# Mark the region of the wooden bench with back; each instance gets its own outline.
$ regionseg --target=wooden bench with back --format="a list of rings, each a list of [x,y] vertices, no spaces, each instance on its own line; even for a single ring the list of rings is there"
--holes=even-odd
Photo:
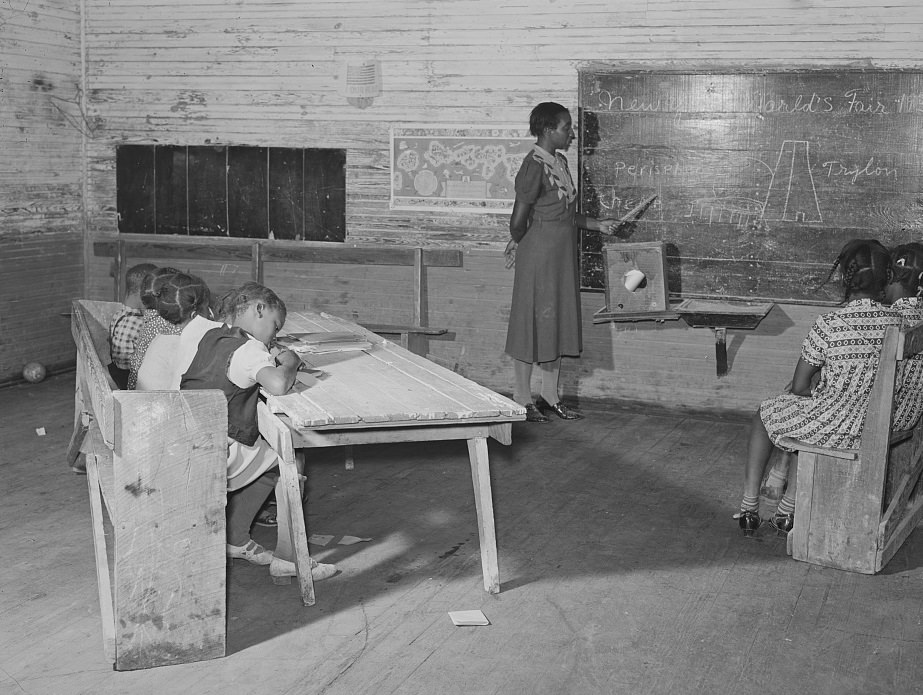
[[[221,390],[119,391],[109,375],[108,325],[123,305],[116,302],[74,300],[71,329],[77,348],[74,433],[66,456],[69,464],[83,453],[86,463],[105,654],[119,671],[206,660],[226,655],[226,582],[227,400]],[[258,411],[260,431],[280,457],[279,471],[288,505],[299,588],[303,605],[314,605],[315,599],[298,472],[303,463],[295,454],[289,428],[261,402]]]
[[[901,329],[892,326],[886,330],[859,449],[839,449],[816,446],[788,438],[783,440],[784,445],[798,451],[795,520],[794,527],[788,535],[789,554],[795,559],[829,567],[870,574],[879,572],[898,550],[923,516],[923,486],[920,481],[923,470],[923,417],[909,431],[891,432],[891,425],[897,401],[896,388],[901,362],[923,352],[923,323]]]
[[[109,360],[108,322],[122,307],[120,303],[79,300],[73,301],[72,332],[77,348],[75,431],[68,454],[70,464],[79,452],[85,454],[105,654],[119,671],[210,659],[226,655],[226,594],[225,519],[227,448],[227,403],[221,390],[140,392],[118,390],[105,367]]]

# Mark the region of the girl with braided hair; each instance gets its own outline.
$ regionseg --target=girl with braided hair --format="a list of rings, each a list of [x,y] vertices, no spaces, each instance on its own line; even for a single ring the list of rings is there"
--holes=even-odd
[[[179,272],[155,278],[151,291],[157,313],[167,328],[153,337],[145,352],[137,373],[135,389],[140,390],[170,390],[179,388],[179,371],[176,364],[176,356],[182,334],[196,317],[208,316],[211,293],[204,281],[195,276]]]
[[[758,510],[759,489],[765,467],[774,447],[789,451],[779,443],[782,438],[789,437],[816,445],[840,448],[858,448],[886,327],[902,325],[900,312],[883,304],[886,287],[891,279],[889,251],[876,240],[858,239],[846,243],[833,265],[826,281],[839,269],[844,293],[844,306],[817,318],[804,341],[791,384],[787,391],[762,402],[752,421],[745,472],[744,493],[737,519],[745,535],[752,535],[761,522]],[[793,527],[795,486],[794,465],[789,470],[789,484],[770,523],[779,533],[787,533]]]

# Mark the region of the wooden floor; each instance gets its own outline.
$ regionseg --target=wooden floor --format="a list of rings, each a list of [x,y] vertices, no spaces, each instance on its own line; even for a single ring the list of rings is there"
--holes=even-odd
[[[61,463],[72,421],[73,374],[63,374],[39,384],[0,388],[0,549],[0,694],[194,693],[198,695],[275,694],[576,694],[911,693],[923,693],[923,533],[916,531],[880,576],[865,576],[798,563],[785,556],[784,541],[761,529],[754,540],[744,539],[731,518],[740,497],[746,424],[618,409],[589,411],[584,422],[515,425],[512,448],[491,444],[502,592],[492,597],[483,591],[467,452],[463,442],[357,447],[355,471],[344,470],[341,450],[329,450],[309,463],[308,533],[334,535],[330,545],[311,548],[319,559],[338,563],[342,574],[317,585],[317,605],[302,608],[295,586],[273,586],[266,570],[236,561],[229,574],[228,656],[220,660],[134,672],[115,672],[103,656],[85,480]],[[481,608],[493,624],[486,627],[453,627],[448,610]],[[373,538],[367,543],[336,545],[343,535]],[[256,538],[272,542],[273,534],[259,528]]]

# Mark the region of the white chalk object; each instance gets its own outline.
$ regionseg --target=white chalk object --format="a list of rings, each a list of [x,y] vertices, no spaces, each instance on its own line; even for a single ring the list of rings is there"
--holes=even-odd
[[[628,270],[624,275],[624,286],[628,291],[633,292],[639,287],[646,277],[643,272],[637,269]]]

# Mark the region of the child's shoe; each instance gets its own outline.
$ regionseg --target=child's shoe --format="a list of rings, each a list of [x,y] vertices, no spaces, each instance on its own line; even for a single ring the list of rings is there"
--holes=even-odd
[[[264,548],[251,539],[246,545],[242,546],[226,545],[226,555],[230,558],[243,559],[257,565],[269,565],[273,560],[273,552]]]
[[[277,506],[274,504],[268,504],[261,509],[254,521],[255,525],[266,527],[277,527]]]
[[[270,567],[270,574],[275,584],[288,584],[297,574],[294,562],[277,558],[273,558]],[[335,565],[318,563],[311,557],[311,570],[313,581],[317,582],[334,576],[338,570]]]
[[[757,511],[751,510],[742,510],[736,515],[739,525],[745,536],[752,536],[762,523],[761,517]]]
[[[779,535],[785,536],[792,530],[794,522],[794,514],[790,513],[777,513],[770,518],[770,525],[776,530]]]

